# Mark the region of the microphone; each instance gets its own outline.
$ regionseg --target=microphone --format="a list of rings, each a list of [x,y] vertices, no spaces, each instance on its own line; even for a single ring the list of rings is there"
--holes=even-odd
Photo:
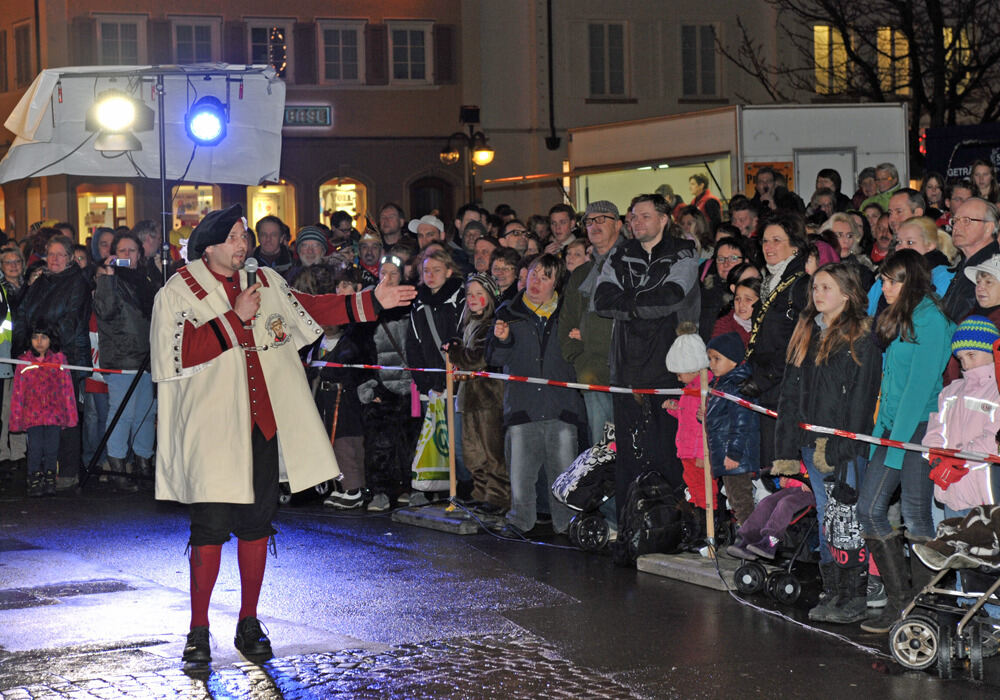
[[[256,274],[259,267],[258,261],[252,257],[247,257],[244,263],[244,270],[247,275],[247,288],[252,287],[256,282]]]

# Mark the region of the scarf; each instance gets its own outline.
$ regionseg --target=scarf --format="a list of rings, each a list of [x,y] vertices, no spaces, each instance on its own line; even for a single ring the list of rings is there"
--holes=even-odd
[[[766,298],[774,289],[780,281],[784,272],[788,265],[795,257],[794,253],[792,256],[774,265],[767,264],[766,267],[768,274],[765,278],[762,287],[762,291],[761,298]]]
[[[549,319],[555,311],[558,305],[558,294],[557,292],[547,301],[540,305],[535,305],[524,295],[523,300],[524,304],[536,315],[544,319]]]

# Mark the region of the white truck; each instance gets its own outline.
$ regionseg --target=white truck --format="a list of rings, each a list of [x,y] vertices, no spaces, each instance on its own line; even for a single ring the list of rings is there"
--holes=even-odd
[[[831,104],[747,106],[736,105],[682,114],[570,129],[569,168],[572,200],[580,211],[589,201],[609,199],[623,210],[635,194],[654,191],[666,183],[686,201],[690,200],[688,179],[696,172],[709,174],[711,191],[725,201],[737,192],[753,196],[753,176],[759,168],[767,164],[786,175],[790,188],[807,201],[814,190],[817,171],[823,168],[834,168],[841,174],[843,194],[854,194],[859,170],[885,162],[894,163],[904,184],[909,180],[907,137],[908,120],[906,103],[870,103],[862,104]]]

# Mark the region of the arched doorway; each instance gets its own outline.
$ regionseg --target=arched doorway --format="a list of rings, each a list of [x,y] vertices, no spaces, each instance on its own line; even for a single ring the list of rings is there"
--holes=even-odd
[[[454,189],[452,183],[438,177],[426,176],[413,181],[409,188],[410,214],[415,218],[434,212],[447,224],[453,219],[454,211]]]
[[[368,187],[363,183],[353,178],[339,177],[328,180],[320,185],[318,193],[320,218],[324,224],[330,225],[331,217],[336,211],[345,211],[351,216],[356,230],[363,232],[365,228],[365,215],[368,210]]]

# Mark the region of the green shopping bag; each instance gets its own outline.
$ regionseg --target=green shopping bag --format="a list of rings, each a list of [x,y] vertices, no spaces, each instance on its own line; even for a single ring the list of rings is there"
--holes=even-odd
[[[421,492],[450,490],[449,451],[446,409],[446,400],[444,396],[434,396],[429,400],[411,469],[411,488]]]

